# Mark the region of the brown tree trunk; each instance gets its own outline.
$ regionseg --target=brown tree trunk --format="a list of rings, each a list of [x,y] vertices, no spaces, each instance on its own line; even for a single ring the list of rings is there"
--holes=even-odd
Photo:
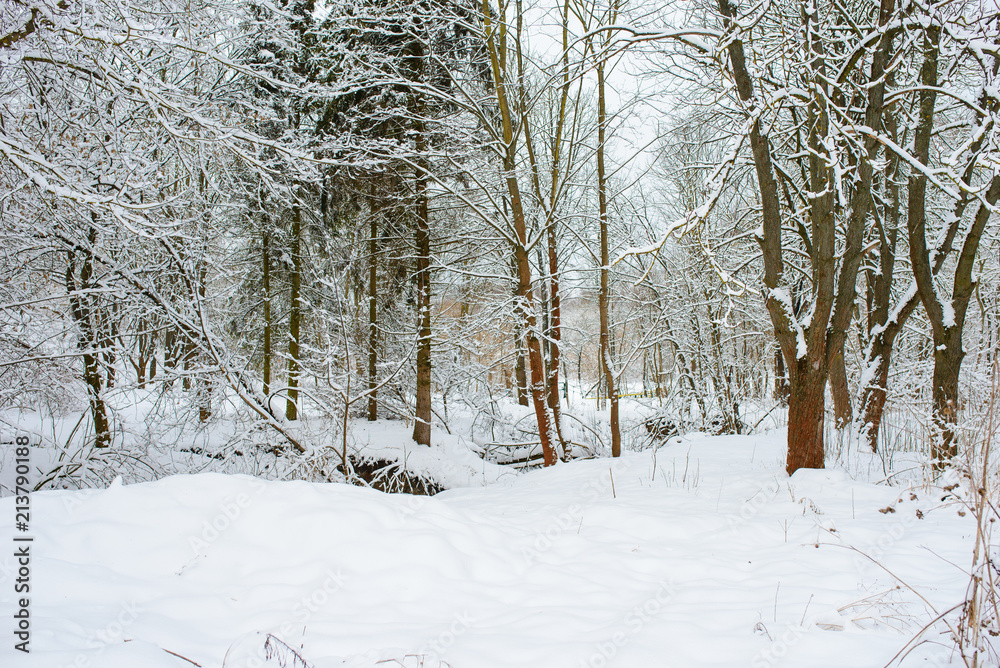
[[[789,399],[787,470],[790,474],[801,468],[824,468],[824,427],[825,393],[827,370],[821,366],[818,370],[808,358],[799,358],[795,363],[792,379],[793,391]]]
[[[288,359],[286,417],[288,421],[296,421],[299,415],[298,406],[301,365],[300,360],[300,340],[302,313],[301,294],[302,267],[301,240],[302,233],[300,208],[297,203],[293,208],[291,246],[292,269],[290,273],[290,295]]]
[[[561,305],[559,289],[559,276],[558,259],[556,245],[556,223],[554,217],[549,223],[547,235],[548,246],[549,292],[549,325],[547,333],[547,340],[549,344],[549,354],[548,403],[551,410],[556,434],[561,447],[563,458],[568,459],[570,455],[570,449],[561,432],[561,412],[559,388],[559,376],[561,333]]]
[[[66,284],[69,295],[72,314],[80,331],[80,343],[83,350],[82,358],[84,363],[83,379],[87,388],[95,435],[95,447],[102,448],[110,447],[111,441],[111,433],[106,404],[103,397],[103,384],[100,360],[97,349],[99,336],[94,321],[96,316],[93,301],[96,297],[85,293],[90,289],[93,275],[93,258],[90,252],[85,250],[77,278],[76,251],[70,251],[66,277]],[[88,234],[89,246],[93,247],[97,240],[97,228],[91,227]]]
[[[545,394],[545,380],[540,345],[536,328],[535,303],[531,282],[530,259],[528,255],[526,221],[519,187],[515,173],[516,165],[515,138],[512,112],[506,92],[506,69],[500,60],[506,58],[505,29],[495,31],[491,6],[484,0],[482,10],[485,44],[488,53],[502,131],[504,154],[504,168],[513,221],[514,263],[517,275],[517,288],[515,310],[524,327],[531,378],[530,392],[535,412],[543,454],[544,464],[548,466],[554,465],[557,459],[551,420]]]
[[[952,329],[949,343],[937,347],[934,354],[934,364],[932,386],[932,421],[933,429],[931,445],[931,459],[939,468],[958,455],[958,441],[957,428],[959,412],[959,380],[961,365],[965,355],[962,348],[960,330],[955,337],[954,327]]]
[[[212,382],[204,368],[199,374],[196,382],[197,402],[199,410],[199,421],[206,422],[210,419],[212,411],[211,403],[212,393]],[[203,258],[199,262],[200,266],[198,284],[198,292],[200,300],[204,305],[207,294],[207,264]]]
[[[417,268],[417,291],[416,300],[418,337],[416,355],[416,398],[413,440],[419,444],[431,445],[431,389],[432,379],[431,356],[431,297],[430,274],[430,238],[427,195],[427,167],[420,161],[420,171],[417,177],[417,215],[415,236]],[[423,132],[422,128],[417,130],[417,152],[422,152],[421,139]]]
[[[775,373],[773,394],[774,398],[784,405],[787,405],[790,395],[790,386],[782,352],[780,348],[775,351]]]
[[[568,3],[563,6],[563,84],[560,89],[560,102],[552,144],[550,187],[547,199],[541,184],[539,165],[535,154],[531,131],[532,124],[529,115],[530,102],[525,84],[525,73],[522,49],[522,36],[524,13],[522,0],[516,0],[515,47],[522,130],[529,162],[535,196],[545,215],[544,230],[547,240],[548,277],[540,286],[543,315],[543,360],[545,364],[547,401],[556,435],[564,459],[568,459],[570,453],[561,431],[559,385],[561,324],[556,220],[560,186],[560,155],[562,146],[570,81],[568,58]],[[546,273],[540,245],[538,246],[539,273]]]
[[[849,428],[853,421],[853,407],[851,401],[851,395],[847,375],[844,354],[842,348],[834,354],[831,361],[830,374],[830,382],[834,405],[835,427],[839,430]]]
[[[889,153],[883,179],[885,191],[883,215],[875,218],[875,228],[879,237],[879,257],[878,272],[868,276],[868,291],[869,313],[867,328],[868,342],[865,353],[865,370],[862,376],[868,381],[861,387],[859,435],[869,444],[872,452],[877,452],[881,423],[888,395],[888,378],[895,338],[920,301],[915,291],[907,302],[894,313],[893,321],[889,322],[889,316],[899,228],[900,208],[899,188],[897,182],[899,157],[894,153]],[[892,140],[897,140],[897,123],[893,114],[884,114],[884,125]],[[880,66],[884,58],[883,54],[875,60]],[[887,0],[890,10],[894,0]],[[891,45],[891,36],[886,43]]]
[[[931,325],[934,349],[934,365],[932,393],[934,432],[930,452],[936,468],[941,468],[958,453],[956,428],[959,408],[958,381],[964,353],[962,346],[962,332],[969,302],[975,289],[974,264],[983,232],[990,217],[992,208],[1000,197],[1000,176],[994,176],[966,235],[956,266],[951,299],[946,309],[945,299],[935,281],[935,268],[931,262],[926,239],[926,174],[917,170],[910,174],[907,223],[911,262],[920,298]],[[929,164],[936,101],[940,27],[932,25],[924,30],[924,58],[920,71],[919,116],[914,139],[914,155],[922,165]],[[948,236],[953,237],[970,198],[966,191],[956,201]],[[971,133],[973,137],[968,153],[974,158],[982,148],[983,133],[977,131],[985,119],[980,115]],[[988,96],[984,88],[980,101],[981,108],[996,112],[998,102]],[[977,162],[972,159],[961,179],[966,187],[970,186]],[[994,75],[1000,61],[994,59]],[[946,251],[950,246],[950,237],[946,242]]]
[[[515,364],[515,374],[516,396],[519,405],[528,406],[529,404],[528,382],[527,378],[526,357],[521,334],[521,329],[519,326],[515,331],[515,343],[517,350]]]
[[[273,328],[271,306],[270,266],[270,232],[264,231],[262,238],[262,275],[263,309],[264,328],[263,335],[263,395],[270,398],[272,374],[272,334]],[[267,409],[270,413],[270,406],[268,401]]]
[[[528,406],[530,402],[530,397],[528,383],[527,358],[527,351],[525,344],[523,320],[519,317],[514,319],[513,328],[514,344],[516,352],[514,374],[517,400],[519,405]],[[512,272],[515,285],[514,289],[515,311],[517,313],[516,304],[519,297],[520,288],[516,260],[512,255]]]
[[[173,327],[168,327],[164,333],[164,368],[175,372],[178,359],[178,350],[179,346],[178,341],[179,337],[177,328]]]
[[[609,253],[606,170],[605,171],[606,111],[604,69],[604,61],[597,64],[598,125],[597,163],[601,259],[599,305],[600,333],[600,351],[610,409],[611,449],[612,457],[619,457],[621,453],[621,437],[619,421],[618,393],[614,375],[614,364],[611,347],[609,316],[609,270],[610,258]]]
[[[664,396],[664,389],[662,385],[662,378],[664,371],[662,346],[661,342],[657,341],[653,350],[653,358],[656,389],[656,395],[662,407],[662,399]]]
[[[373,183],[370,202],[369,257],[368,298],[369,302],[368,343],[368,392],[367,415],[368,421],[376,421],[378,412],[377,389],[378,385],[377,370],[378,351],[377,290],[378,219],[381,211],[376,198],[375,187]]]
[[[182,386],[184,390],[190,391],[194,386],[193,378],[190,372],[193,366],[194,360],[196,353],[196,343],[191,337],[184,337],[183,352],[183,369],[185,372],[182,381]]]
[[[763,252],[766,304],[786,365],[790,368],[789,431],[787,470],[790,475],[802,467],[823,468],[823,395],[832,359],[842,348],[854,309],[857,273],[862,257],[865,223],[871,203],[872,159],[878,151],[878,143],[867,136],[858,164],[858,182],[851,194],[849,219],[840,244],[834,210],[836,206],[830,126],[830,81],[820,19],[816,5],[802,5],[804,48],[809,58],[804,71],[811,87],[807,110],[807,179],[810,196],[802,213],[807,213],[809,226],[806,230],[811,273],[809,321],[801,322],[799,309],[794,308],[795,297],[784,277],[783,244],[783,215],[770,142],[758,117],[753,119],[749,135],[761,201],[762,233],[758,240]],[[747,66],[743,44],[738,32],[727,41],[730,68],[740,98],[751,112],[755,105],[754,79]],[[866,124],[874,127],[882,115],[882,90],[880,77],[874,77],[866,113]],[[738,13],[729,0],[717,0],[725,29],[734,29]]]
[[[887,347],[874,342],[870,346],[870,360],[875,366],[874,372],[863,389],[861,399],[862,422],[860,426],[860,435],[868,444],[872,452],[878,452],[878,441],[882,419],[887,398],[887,387],[891,358],[891,346]]]

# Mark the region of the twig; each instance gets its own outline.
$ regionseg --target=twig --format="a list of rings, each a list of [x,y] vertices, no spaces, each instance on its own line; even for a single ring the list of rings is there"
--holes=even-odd
[[[170,650],[165,648],[160,647],[163,651],[171,655],[181,659],[199,668],[201,668],[201,664],[198,663],[188,658]]]

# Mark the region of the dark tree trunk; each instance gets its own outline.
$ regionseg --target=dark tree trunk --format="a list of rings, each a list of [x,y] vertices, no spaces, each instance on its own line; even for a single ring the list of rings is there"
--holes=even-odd
[[[529,399],[525,351],[523,345],[522,337],[520,335],[520,327],[515,332],[517,350],[515,364],[515,377],[516,393],[518,404],[524,406],[529,406]]]
[[[300,342],[302,314],[301,287],[303,264],[301,242],[302,233],[300,208],[297,203],[293,208],[291,243],[291,254],[292,266],[290,274],[290,293],[288,363],[286,418],[289,422],[299,418],[299,386],[301,369]]]
[[[416,225],[417,295],[416,300],[418,337],[416,356],[416,400],[413,439],[417,444],[431,445],[431,389],[432,379],[431,356],[431,296],[430,273],[430,237],[427,195],[427,168],[421,163],[420,172],[417,177],[417,216]],[[422,130],[418,130],[418,137],[422,137]],[[418,152],[422,150],[418,138]]]
[[[194,386],[192,374],[190,372],[193,367],[196,350],[196,342],[191,338],[186,336],[183,340],[183,366],[184,374],[182,380],[182,386],[184,390],[190,391]]]
[[[795,298],[784,275],[783,217],[776,174],[784,174],[773,166],[771,144],[759,118],[754,118],[748,135],[761,199],[762,234],[758,239],[763,255],[767,307],[790,379],[788,455],[785,469],[791,474],[801,467],[823,468],[824,392],[832,359],[841,351],[853,313],[856,290],[856,279],[862,256],[865,224],[871,203],[872,160],[880,149],[876,140],[866,136],[863,155],[858,156],[857,180],[850,198],[850,211],[845,231],[840,232],[834,213],[836,207],[829,107],[832,103],[826,53],[816,6],[807,4],[802,7],[804,48],[809,57],[804,73],[811,87],[807,110],[807,151],[801,164],[811,195],[800,213],[807,215],[808,227],[803,226],[803,235],[810,261],[812,302],[807,323],[801,321]],[[739,96],[750,112],[755,104],[755,80],[748,67],[742,41],[738,31],[727,42],[728,62]],[[868,127],[875,127],[882,116],[884,84],[873,63],[872,83],[865,114]],[[738,13],[729,0],[717,0],[725,29],[734,29]],[[885,0],[880,13],[880,25],[888,18]]]
[[[369,318],[368,327],[368,392],[367,417],[368,421],[376,421],[378,414],[377,390],[378,384],[377,370],[378,352],[377,264],[378,244],[378,226],[381,209],[376,198],[375,187],[373,183],[370,204],[369,255],[368,297],[369,303],[368,314]]]
[[[70,251],[66,276],[66,284],[69,295],[72,315],[80,331],[79,341],[83,352],[82,356],[84,367],[83,379],[87,388],[95,435],[95,446],[99,448],[109,447],[111,443],[111,433],[106,404],[103,395],[104,386],[98,349],[100,336],[94,322],[98,316],[94,302],[97,296],[86,294],[91,287],[94,270],[93,257],[89,251],[84,249],[78,277],[76,255],[78,251]],[[88,234],[88,246],[92,249],[97,240],[97,228],[91,227]]]
[[[874,372],[869,379],[862,392],[861,403],[862,422],[860,426],[860,434],[867,442],[872,452],[877,452],[880,427],[887,398],[888,373],[890,368],[891,358],[891,348],[873,342],[870,354],[872,363],[875,367]]]
[[[212,380],[204,369],[199,374],[197,380],[197,402],[199,410],[199,420],[204,423],[210,419],[212,410],[211,406],[212,390]],[[198,284],[198,291],[200,300],[204,305],[207,294],[207,265],[204,259],[199,262],[200,266]]]
[[[885,203],[882,217],[875,216],[875,227],[879,241],[879,261],[877,273],[868,272],[868,305],[867,342],[863,380],[868,381],[861,387],[859,436],[866,441],[873,452],[877,452],[882,419],[888,395],[888,378],[895,338],[920,301],[915,291],[904,305],[895,312],[891,323],[889,317],[899,229],[900,207],[899,187],[897,182],[899,157],[894,153],[889,153],[884,175]],[[897,137],[897,123],[893,114],[884,114],[883,122],[890,137],[895,141]]]
[[[773,394],[774,398],[784,405],[787,405],[790,394],[790,386],[782,352],[780,348],[775,351],[775,373]]]
[[[599,304],[601,365],[603,369],[607,395],[610,405],[611,457],[619,457],[621,453],[621,436],[619,422],[619,405],[617,388],[615,379],[609,319],[609,302],[610,298],[609,269],[610,264],[605,159],[606,125],[604,62],[597,64],[598,106],[598,134],[597,157],[598,187],[601,257]]]
[[[823,368],[816,369],[808,358],[801,358],[796,361],[792,377],[793,391],[789,399],[788,436],[788,450],[786,468],[790,474],[801,468],[824,468],[824,425],[825,393],[827,370]]]
[[[503,166],[513,221],[513,240],[514,262],[517,278],[517,290],[515,300],[515,311],[523,326],[531,378],[530,392],[535,412],[545,467],[557,463],[557,454],[553,443],[554,437],[551,417],[545,394],[545,379],[540,344],[536,329],[535,301],[532,287],[530,261],[527,246],[527,226],[518,182],[514,174],[517,162],[513,116],[506,90],[506,68],[500,58],[506,59],[505,32],[499,32],[499,45],[493,27],[493,19],[487,8],[482,15],[487,38],[486,43],[490,64],[505,150]]]
[[[561,412],[559,388],[559,376],[561,333],[561,305],[559,289],[559,273],[556,240],[557,236],[556,223],[554,217],[549,222],[547,233],[549,284],[549,313],[547,333],[549,348],[548,404],[551,409],[555,430],[564,458],[568,458],[570,454],[569,447],[561,432]]]
[[[958,455],[957,429],[959,410],[959,377],[964,354],[961,343],[961,331],[955,332],[955,328],[951,328],[949,342],[937,347],[934,356],[932,395],[933,412],[932,417],[933,430],[931,454],[931,459],[940,467]]]
[[[831,362],[830,373],[830,382],[834,405],[835,427],[839,430],[849,428],[853,421],[853,407],[851,401],[851,395],[847,375],[844,354],[842,348],[834,356]]]
[[[930,454],[937,469],[943,468],[957,453],[957,421],[959,410],[958,381],[963,358],[962,335],[968,306],[975,289],[974,264],[985,227],[1000,196],[1000,175],[994,175],[966,234],[955,269],[950,304],[935,281],[936,267],[932,265],[926,238],[926,192],[927,176],[921,171],[915,170],[910,174],[907,223],[911,262],[920,299],[931,325],[934,350],[934,365],[932,393],[934,430]],[[919,117],[914,136],[914,156],[922,165],[929,165],[936,102],[940,28],[934,24],[924,30],[924,57],[920,72]],[[969,191],[985,136],[984,126],[992,122],[981,111],[970,133],[972,139],[966,154],[970,157],[961,180],[965,187],[955,205],[945,243],[945,253],[949,249],[970,199]],[[1000,106],[984,87],[979,100],[979,108],[995,114]],[[993,75],[1000,66],[1000,58],[994,58]]]
[[[262,275],[263,309],[264,328],[263,333],[263,393],[266,397],[270,397],[272,376],[272,334],[273,328],[271,304],[270,267],[270,232],[264,231],[262,239]],[[268,401],[267,411],[271,411]]]

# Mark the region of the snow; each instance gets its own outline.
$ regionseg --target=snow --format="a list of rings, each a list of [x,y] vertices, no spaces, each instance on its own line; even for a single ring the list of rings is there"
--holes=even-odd
[[[857,480],[841,469],[799,470],[791,479],[783,472],[785,432],[762,435],[678,439],[660,448],[609,459],[582,460],[517,475],[492,472],[454,476],[470,484],[428,498],[388,494],[341,484],[263,481],[252,477],[206,473],[96,490],[42,492],[32,495],[32,655],[15,652],[9,638],[0,648],[0,666],[13,667],[181,668],[291,665],[291,648],[316,668],[393,666],[466,668],[644,666],[880,666],[886,664],[934,614],[896,576],[941,610],[963,600],[974,525],[950,496],[931,486],[906,489]],[[951,665],[947,647],[928,644],[918,647],[902,665]],[[0,609],[13,609],[12,554],[6,548],[0,560]],[[0,498],[0,540],[13,535],[14,502]],[[376,425],[365,437],[377,446],[392,436]],[[441,456],[467,470],[456,445]],[[266,658],[265,643],[287,663]]]

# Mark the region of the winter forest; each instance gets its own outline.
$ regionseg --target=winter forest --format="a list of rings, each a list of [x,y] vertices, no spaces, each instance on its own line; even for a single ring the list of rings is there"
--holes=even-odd
[[[754,666],[1000,666],[1000,465],[991,449],[1000,376],[1000,6],[991,0],[4,0],[0,9],[0,556],[0,663],[28,667],[548,668]]]

